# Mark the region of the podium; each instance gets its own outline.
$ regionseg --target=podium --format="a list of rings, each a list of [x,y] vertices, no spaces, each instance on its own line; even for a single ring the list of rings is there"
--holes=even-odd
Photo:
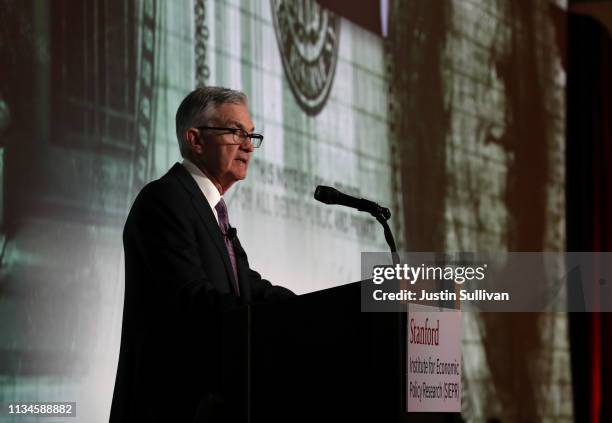
[[[223,320],[223,366],[222,370],[223,394],[228,404],[228,421],[245,422],[329,422],[362,421],[398,423],[403,422],[460,422],[459,414],[425,413],[406,413],[406,313],[361,312],[361,283],[357,282],[295,297],[279,303],[252,305],[226,313]]]

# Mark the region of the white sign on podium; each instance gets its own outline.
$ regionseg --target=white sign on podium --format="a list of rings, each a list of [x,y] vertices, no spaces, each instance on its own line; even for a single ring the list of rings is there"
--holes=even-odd
[[[423,305],[409,304],[408,308],[407,329],[407,379],[406,383],[407,407],[407,412],[461,412],[461,312],[457,310],[440,311],[443,309]]]

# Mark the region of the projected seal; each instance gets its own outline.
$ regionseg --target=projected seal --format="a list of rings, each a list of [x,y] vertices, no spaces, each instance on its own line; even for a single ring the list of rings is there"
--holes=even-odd
[[[311,115],[317,114],[325,104],[333,82],[338,55],[339,21],[335,15],[319,6],[314,0],[298,1],[271,0],[271,6],[276,36],[286,77],[293,93],[300,107],[307,113]]]

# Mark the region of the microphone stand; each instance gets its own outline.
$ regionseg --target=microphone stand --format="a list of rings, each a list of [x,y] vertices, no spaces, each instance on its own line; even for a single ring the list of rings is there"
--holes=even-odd
[[[359,210],[359,211],[371,213],[383,227],[386,241],[390,248],[394,265],[399,264],[399,259],[395,242],[392,232],[387,223],[391,216],[391,213],[388,208],[382,207],[372,201],[361,198],[361,199],[346,195],[331,187],[319,185],[316,189],[314,195],[315,199],[325,204],[336,204]]]
[[[390,249],[392,257],[393,264],[396,265],[400,263],[394,238],[391,230],[387,222],[391,216],[390,212],[388,209],[378,210],[375,212],[369,212],[383,227],[385,239]]]

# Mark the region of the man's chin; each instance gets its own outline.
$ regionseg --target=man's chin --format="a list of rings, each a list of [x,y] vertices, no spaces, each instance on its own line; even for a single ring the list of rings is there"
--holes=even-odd
[[[248,164],[242,162],[238,162],[241,163],[237,165],[237,168],[235,168],[233,174],[235,179],[238,180],[243,180],[247,177],[248,165]]]
[[[246,173],[240,173],[234,172],[228,179],[228,181],[231,181],[230,184],[234,184],[235,183],[243,180],[246,179]]]

